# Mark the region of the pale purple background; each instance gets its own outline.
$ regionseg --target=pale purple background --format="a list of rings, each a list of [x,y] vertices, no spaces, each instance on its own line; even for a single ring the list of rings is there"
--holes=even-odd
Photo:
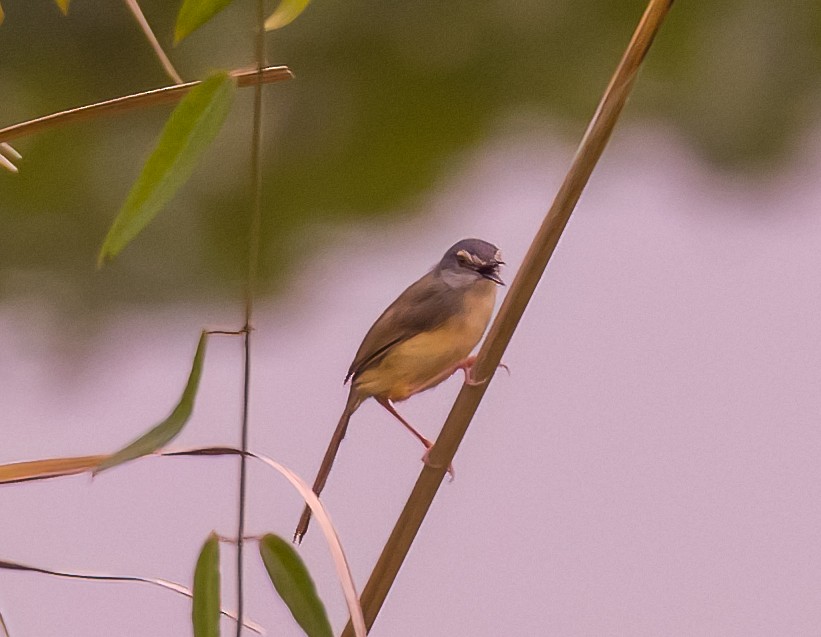
[[[818,213],[821,139],[810,139],[781,173],[742,178],[703,166],[672,134],[625,128],[617,134],[596,171],[504,358],[513,374],[498,373],[456,458],[457,480],[443,486],[372,633],[375,637],[539,635],[586,636],[812,636],[821,634],[821,217]],[[312,478],[345,399],[343,375],[369,324],[395,295],[432,265],[452,242],[468,235],[489,239],[503,248],[511,280],[569,162],[573,147],[546,133],[526,139],[499,138],[424,204],[425,213],[409,221],[315,230],[340,234],[292,284],[286,297],[259,305],[254,340],[252,446]],[[67,319],[33,302],[0,307],[0,383],[4,397],[2,462],[111,451],[165,416],[179,397],[200,328],[238,325],[240,306],[178,307],[147,315],[126,309],[101,332],[74,346],[45,336]],[[189,584],[197,551],[209,532],[235,533],[236,459],[167,459],[136,462],[90,481],[86,476],[0,488],[0,557],[53,568],[161,577]],[[421,447],[379,407],[368,403],[356,414],[325,494],[361,589],[420,469]],[[76,582],[0,571],[0,608],[14,637],[141,635],[174,636],[190,634],[189,604],[173,594],[139,585]],[[241,343],[226,337],[211,341],[194,418],[175,446],[237,444]],[[291,534],[302,505],[283,479],[252,464],[249,531]],[[247,612],[275,635],[300,635],[265,579],[253,548],[249,547]],[[346,620],[345,608],[323,540],[315,527],[301,548],[339,631]],[[459,388],[456,379],[399,407],[412,422],[433,437]],[[224,605],[234,608],[233,553],[223,545]]]

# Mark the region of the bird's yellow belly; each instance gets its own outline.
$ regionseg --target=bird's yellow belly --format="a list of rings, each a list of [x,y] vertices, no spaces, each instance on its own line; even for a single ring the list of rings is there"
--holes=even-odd
[[[394,401],[404,400],[421,388],[429,385],[433,379],[466,359],[481,338],[488,324],[495,301],[495,284],[489,281],[482,281],[466,294],[462,311],[433,331],[419,334],[395,346],[375,367],[363,371],[354,382],[361,394],[382,397]]]

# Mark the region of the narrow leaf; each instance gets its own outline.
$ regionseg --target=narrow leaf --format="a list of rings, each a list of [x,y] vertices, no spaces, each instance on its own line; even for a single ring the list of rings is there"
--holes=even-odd
[[[76,474],[91,470],[107,459],[109,455],[92,455],[94,456],[68,457],[22,462],[0,465],[0,484],[19,482],[59,477]]]
[[[2,560],[0,560],[0,569],[38,573],[62,578],[92,581],[115,582],[129,582],[144,583],[171,591],[189,598],[193,598],[193,592],[188,588],[177,583],[162,579],[136,576],[122,576],[93,573],[83,573],[59,571]],[[257,634],[264,635],[264,630],[258,623],[248,620],[244,620],[243,625]],[[237,615],[234,611],[220,610],[221,614],[237,622]]]
[[[200,337],[189,378],[179,403],[168,417],[149,431],[119,451],[103,460],[94,470],[94,474],[139,457],[150,454],[163,447],[179,434],[191,415],[202,372],[203,362],[206,347],[207,333],[203,331]]]
[[[267,18],[264,25],[266,30],[273,30],[281,28],[289,24],[301,14],[308,5],[310,0],[281,0],[274,12]]]
[[[69,7],[69,4],[70,0],[55,0],[56,3],[58,7],[64,15],[67,15]]]
[[[220,582],[219,559],[219,542],[217,537],[213,532],[202,547],[195,569],[193,591],[192,618],[194,633],[194,637],[219,637],[220,631]]]
[[[0,25],[3,23],[5,16],[4,12],[1,5],[0,6]]]
[[[191,175],[201,155],[215,137],[230,109],[235,90],[235,81],[228,73],[220,72],[209,77],[190,91],[173,111],[162,132],[156,147],[146,162],[139,176],[106,236],[98,258],[98,268],[114,257],[153,219]]]
[[[309,573],[302,560],[289,542],[273,534],[266,534],[259,542],[260,554],[270,578],[276,590],[289,609],[295,620],[309,637],[334,637],[324,606],[317,593]]]
[[[233,0],[185,0],[179,12],[175,26],[174,41],[175,45],[194,31],[203,25],[215,15],[228,6]]]
[[[2,614],[0,612],[0,637],[10,637],[10,635]],[[2,18],[2,11],[0,8],[0,21]]]

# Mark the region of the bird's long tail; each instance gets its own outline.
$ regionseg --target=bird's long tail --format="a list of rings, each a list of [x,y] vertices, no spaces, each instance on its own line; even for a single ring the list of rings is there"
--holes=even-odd
[[[321,464],[313,485],[313,491],[318,497],[325,485],[341,443],[345,436],[350,418],[363,401],[352,386],[346,405],[331,439]],[[306,505],[295,531],[293,539],[294,543],[301,543],[302,539],[307,531],[311,518],[311,508]]]

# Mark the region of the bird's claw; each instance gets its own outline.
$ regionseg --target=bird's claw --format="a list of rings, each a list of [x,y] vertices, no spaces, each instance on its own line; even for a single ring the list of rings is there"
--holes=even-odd
[[[429,455],[432,447],[428,447],[422,457],[422,462],[426,465],[434,469],[440,469],[442,465],[433,464],[430,459]],[[447,472],[449,476],[449,481],[452,482],[455,478],[455,471],[451,463],[448,467]]]
[[[478,386],[483,385],[488,382],[488,378],[481,380],[477,380],[473,378],[472,373],[473,365],[463,367],[465,375],[465,384],[469,386]],[[497,368],[503,368],[510,376],[510,369],[507,365],[503,363],[499,363]]]

